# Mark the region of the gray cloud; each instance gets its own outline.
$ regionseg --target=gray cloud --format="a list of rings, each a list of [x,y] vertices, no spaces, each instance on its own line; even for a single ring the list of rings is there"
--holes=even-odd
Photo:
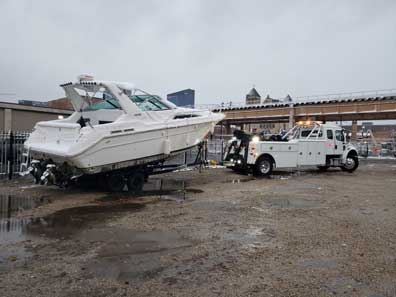
[[[74,79],[81,73],[92,74],[99,79],[131,81],[140,87],[163,96],[170,92],[189,87],[197,89],[197,103],[218,103],[224,100],[241,101],[254,83],[264,97],[268,92],[274,97],[282,97],[289,93],[293,96],[341,91],[376,89],[396,87],[396,36],[395,1],[223,1],[185,1],[181,0],[157,1],[56,1],[0,0],[0,37],[0,92],[16,92],[19,99],[49,100],[63,95],[57,84]]]

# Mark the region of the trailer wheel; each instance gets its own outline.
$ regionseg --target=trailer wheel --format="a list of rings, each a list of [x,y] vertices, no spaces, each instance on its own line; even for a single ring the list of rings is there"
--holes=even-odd
[[[262,157],[257,161],[255,165],[254,170],[255,175],[262,176],[268,176],[272,173],[273,167],[273,161],[268,157]]]
[[[107,180],[106,181],[108,190],[112,192],[120,192],[124,189],[125,185],[125,176],[120,173],[111,173],[107,178]]]
[[[340,168],[344,171],[351,172],[355,171],[358,167],[359,165],[359,161],[357,156],[352,155],[348,155],[346,161],[346,163]]]
[[[135,172],[130,175],[127,180],[128,191],[132,193],[136,194],[140,193],[143,189],[143,187],[145,180],[145,176],[143,173],[139,172]]]

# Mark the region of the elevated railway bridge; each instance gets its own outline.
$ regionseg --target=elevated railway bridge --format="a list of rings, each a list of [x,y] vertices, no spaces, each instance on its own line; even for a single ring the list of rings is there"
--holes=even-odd
[[[231,125],[237,125],[242,126],[248,124],[255,124],[273,122],[288,122],[290,128],[297,122],[301,120],[324,121],[352,121],[352,138],[356,137],[357,127],[357,121],[366,120],[383,120],[396,119],[396,89],[375,91],[335,94],[295,98],[293,102],[280,102],[257,105],[234,104],[230,106],[213,108],[214,111],[225,113],[225,118],[221,124],[225,126],[225,131],[229,131]]]

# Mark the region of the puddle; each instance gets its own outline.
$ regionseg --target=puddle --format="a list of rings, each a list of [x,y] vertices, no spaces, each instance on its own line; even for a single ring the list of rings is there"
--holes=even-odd
[[[1,237],[3,241],[0,245],[0,271],[4,271],[25,263],[33,254],[25,248],[26,242],[35,238],[73,239],[79,241],[100,243],[100,247],[97,251],[97,256],[84,267],[88,272],[97,276],[114,279],[126,283],[152,278],[158,273],[171,269],[175,270],[174,263],[174,258],[181,250],[192,246],[191,242],[183,238],[174,232],[168,232],[154,231],[144,232],[107,226],[106,222],[119,216],[126,212],[130,213],[141,210],[145,207],[144,203],[111,202],[107,203],[64,209],[41,218],[25,219],[10,218],[11,225],[15,223],[18,227],[3,230]],[[4,241],[11,233],[12,240]],[[167,256],[171,264],[167,263]]]
[[[319,201],[308,200],[295,198],[291,199],[285,198],[280,198],[278,199],[273,199],[269,201],[270,206],[276,208],[312,208],[319,207],[320,203]]]
[[[125,193],[115,194],[102,197],[98,200],[102,202],[114,201],[115,203],[98,205],[87,206],[65,209],[45,217],[41,218],[19,218],[13,217],[20,211],[30,209],[52,202],[46,197],[41,197],[37,198],[8,195],[4,195],[0,196],[0,245],[15,243],[26,239],[27,236],[34,235],[40,235],[56,237],[66,237],[90,222],[99,220],[105,217],[114,216],[121,212],[137,210],[145,206],[144,204],[127,202],[117,203],[115,201],[130,198],[132,195]],[[196,194],[204,192],[199,189],[187,188],[187,184],[185,180],[166,179],[150,179],[145,185],[142,193],[137,197],[157,195],[161,199],[183,201],[188,197],[188,194]]]
[[[22,231],[26,225],[30,223],[31,219],[18,218],[12,217],[17,213],[24,210],[32,209],[51,202],[50,198],[44,197],[35,197],[8,195],[0,195],[0,245],[2,244],[15,242],[20,240],[21,235]]]
[[[99,277],[108,278],[122,282],[126,284],[133,283],[155,277],[158,274],[165,271],[174,269],[174,258],[184,249],[191,247],[192,243],[173,232],[152,231],[148,232],[133,231],[128,229],[114,228],[89,230],[85,232],[81,233],[81,237],[88,241],[102,240],[106,237],[106,244],[99,249],[96,257],[87,264],[85,268],[89,272]]]
[[[34,208],[51,202],[51,200],[46,197],[35,197],[8,195],[0,195],[0,267],[0,271],[7,268],[22,265],[25,259],[31,255],[23,246],[16,244],[25,239],[23,233],[27,225],[31,223],[32,219],[22,218],[15,218],[14,215],[21,211]]]
[[[24,196],[6,195],[0,195],[0,219],[7,218],[19,211],[21,211],[34,208],[52,202],[48,197],[28,197]]]
[[[145,207],[145,205],[140,203],[123,203],[121,204],[116,204],[98,205],[86,206],[64,209],[56,212],[45,217],[32,220],[26,227],[25,232],[26,236],[41,236],[62,239],[67,238],[80,232],[84,229],[94,224],[96,225],[105,224],[105,221],[118,216],[124,212],[128,212],[137,211]]]
[[[107,235],[99,234],[97,228],[104,228],[108,219],[119,217],[124,212],[140,211],[146,204],[135,198],[134,202],[125,199],[131,198],[131,194],[124,193],[102,197],[97,205],[91,205],[64,209],[40,218],[19,218],[14,216],[20,211],[30,209],[51,202],[49,198],[43,197],[36,198],[30,197],[0,196],[0,271],[9,269],[25,263],[32,255],[30,251],[25,248],[27,242],[35,238],[54,238],[58,239],[79,238],[83,234],[80,240],[95,240],[109,242],[100,252],[101,260],[92,265],[94,271],[99,275],[109,274],[109,278],[124,279],[143,278],[166,268],[162,262],[162,254],[192,245],[173,233],[145,232],[134,232],[130,230],[125,231],[125,236],[122,236],[111,228],[107,228]],[[190,194],[203,193],[200,189],[187,188],[187,183],[183,180],[151,179],[145,185],[143,193],[137,197],[157,195],[162,199],[182,201]],[[108,239],[116,236],[113,241]],[[98,236],[94,237],[95,231]]]
[[[26,259],[30,257],[31,253],[24,248],[24,241],[39,237],[43,238],[47,237],[61,239],[68,238],[95,224],[97,225],[104,224],[107,219],[114,217],[124,212],[138,211],[146,205],[137,203],[123,203],[119,204],[96,205],[70,208],[62,210],[41,218],[19,218],[11,217],[11,212],[7,212],[7,217],[1,219],[0,240],[0,270],[15,266],[24,263]],[[37,205],[27,203],[28,206]]]

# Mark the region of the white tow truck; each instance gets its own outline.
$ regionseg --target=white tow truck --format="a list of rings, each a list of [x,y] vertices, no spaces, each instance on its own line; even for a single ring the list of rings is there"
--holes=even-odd
[[[330,167],[339,167],[345,171],[352,172],[357,169],[359,162],[357,150],[351,143],[347,143],[345,131],[339,126],[334,124],[324,124],[320,122],[301,121],[284,135],[250,135],[238,130],[234,132],[234,137],[229,141],[226,151],[223,163],[228,167],[236,171],[243,172],[250,170],[255,174],[261,176],[269,176],[275,168],[279,169],[284,168],[300,168],[310,166],[315,166],[322,170],[326,170]]]

